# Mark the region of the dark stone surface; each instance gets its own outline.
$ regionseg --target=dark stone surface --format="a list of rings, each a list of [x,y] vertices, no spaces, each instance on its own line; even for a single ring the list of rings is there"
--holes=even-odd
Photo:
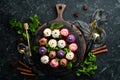
[[[73,80],[116,80],[120,80],[120,35],[120,0],[1,0],[0,3],[0,80],[68,80],[66,79]],[[54,19],[57,17],[55,9],[55,4],[57,4],[58,3],[65,3],[67,6],[64,13],[64,19],[71,22],[75,20],[82,20],[88,23],[90,22],[91,15],[96,8],[101,8],[105,10],[108,13],[109,17],[108,23],[105,25],[104,26],[105,31],[106,29],[107,35],[107,41],[106,43],[108,47],[109,51],[108,53],[104,54],[97,55],[97,62],[98,68],[95,75],[91,78],[81,77],[76,77],[76,76],[72,74],[62,78],[57,78],[52,76],[42,77],[33,77],[35,78],[27,77],[23,76],[18,73],[15,69],[10,66],[11,58],[12,55],[19,56],[19,54],[16,49],[17,44],[15,43],[16,39],[18,36],[15,30],[11,29],[9,23],[10,18],[12,18],[14,17],[23,22],[27,21],[30,15],[31,16],[35,14],[38,14],[40,17],[40,21],[43,23]],[[87,5],[88,6],[88,10],[87,11],[83,11],[82,8],[83,5]],[[78,14],[80,15],[76,18],[72,15],[76,12],[80,13]]]

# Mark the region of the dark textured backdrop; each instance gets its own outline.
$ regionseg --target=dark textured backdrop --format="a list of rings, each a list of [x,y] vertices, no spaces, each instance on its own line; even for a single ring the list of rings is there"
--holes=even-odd
[[[107,24],[103,26],[107,33],[107,41],[106,43],[108,47],[109,51],[108,53],[97,55],[97,62],[98,68],[95,75],[90,79],[93,80],[120,80],[120,35],[120,0],[0,0],[0,80],[43,80],[56,80],[55,77],[51,77],[43,78],[39,77],[31,78],[25,77],[19,74],[15,69],[10,66],[10,59],[12,55],[18,56],[18,54],[16,48],[16,42],[15,44],[16,39],[18,36],[15,30],[10,28],[9,22],[10,18],[12,18],[14,17],[23,22],[25,21],[31,16],[35,14],[38,14],[40,17],[40,21],[43,23],[52,20],[56,18],[55,4],[60,3],[65,3],[67,6],[64,13],[64,19],[71,22],[75,20],[82,20],[88,23],[90,22],[90,19],[91,15],[95,9],[100,8],[104,9],[109,15],[109,19]],[[76,77],[72,74],[60,79],[57,80],[68,80],[66,79],[73,80],[90,80],[82,77]],[[82,7],[84,4],[88,5],[88,10],[83,12]],[[73,15],[75,12],[79,12],[79,16],[78,18],[74,18]]]

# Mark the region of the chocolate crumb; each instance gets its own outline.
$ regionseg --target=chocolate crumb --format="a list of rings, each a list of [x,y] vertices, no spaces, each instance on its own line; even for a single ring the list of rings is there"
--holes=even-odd
[[[17,57],[15,56],[11,56],[11,60],[13,61],[16,61],[17,59]]]
[[[88,10],[88,6],[87,5],[83,5],[83,10],[86,11]]]
[[[24,42],[24,39],[21,35],[17,40],[18,43]]]
[[[76,11],[73,15],[75,15],[73,16],[77,18],[79,15],[78,11],[77,13]]]
[[[16,62],[10,62],[11,67],[15,68],[16,66]]]

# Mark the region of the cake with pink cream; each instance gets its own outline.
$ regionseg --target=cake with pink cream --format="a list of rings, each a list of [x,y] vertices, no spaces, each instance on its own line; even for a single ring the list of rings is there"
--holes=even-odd
[[[50,63],[50,66],[53,68],[58,68],[59,64],[59,63],[56,59],[52,59]]]
[[[72,43],[69,45],[69,49],[74,52],[78,50],[78,45],[76,43]]]
[[[60,32],[62,36],[67,37],[69,34],[70,33],[68,29],[66,28],[62,28]]]

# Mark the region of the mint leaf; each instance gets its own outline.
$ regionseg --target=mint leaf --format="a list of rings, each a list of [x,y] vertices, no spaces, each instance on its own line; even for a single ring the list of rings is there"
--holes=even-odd
[[[39,46],[33,46],[32,49],[34,51],[37,53],[39,48]]]
[[[55,27],[58,28],[62,28],[63,26],[63,24],[59,24]]]
[[[50,29],[55,29],[53,28],[57,25],[54,23],[52,23],[50,27]]]
[[[58,58],[55,59],[58,61],[60,61],[60,59]]]
[[[69,62],[67,66],[67,69],[72,69],[72,65],[73,66],[71,62]]]
[[[50,29],[53,29],[51,30],[58,28],[59,29],[63,27],[63,24],[60,24],[52,23],[50,27]]]
[[[96,71],[97,67],[95,64],[96,61],[96,57],[93,53],[89,52],[87,57],[85,59],[80,65],[80,68],[77,69],[76,74],[76,75],[80,76],[78,75],[81,74],[81,73],[86,75],[89,76],[95,74],[95,69]]]
[[[32,34],[33,36],[34,34],[37,29],[41,24],[39,20],[39,18],[37,14],[35,14],[35,15],[30,17],[31,22],[30,25],[30,30]]]

